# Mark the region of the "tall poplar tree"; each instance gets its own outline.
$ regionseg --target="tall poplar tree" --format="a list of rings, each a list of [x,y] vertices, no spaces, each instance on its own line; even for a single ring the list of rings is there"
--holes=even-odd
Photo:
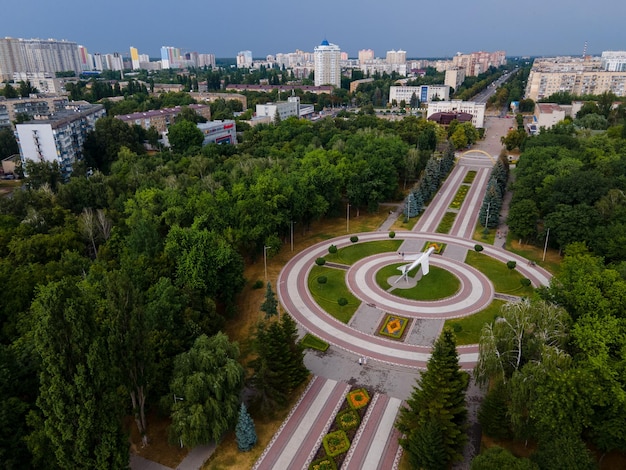
[[[128,439],[122,431],[121,413],[124,408],[116,391],[120,381],[116,366],[110,362],[104,333],[96,321],[100,303],[93,291],[84,281],[77,283],[76,279],[68,277],[61,281],[50,284],[40,290],[32,306],[36,319],[34,335],[36,348],[41,358],[40,391],[37,403],[43,414],[43,430],[54,451],[54,456],[34,456],[47,459],[55,458],[57,467],[67,469],[89,468],[98,469],[128,468],[129,456]]]
[[[421,376],[407,403],[407,407],[402,408],[395,427],[405,435],[400,442],[407,453],[413,468],[432,469],[446,468],[448,464],[459,459],[467,437],[465,433],[467,412],[465,401],[465,393],[468,386],[469,375],[460,369],[454,336],[450,329],[446,327],[435,343],[426,370]]]

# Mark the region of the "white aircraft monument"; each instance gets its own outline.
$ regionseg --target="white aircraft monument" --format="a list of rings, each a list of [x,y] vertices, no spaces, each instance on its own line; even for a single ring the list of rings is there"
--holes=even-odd
[[[420,265],[421,265],[422,269],[422,275],[427,275],[429,272],[429,259],[430,255],[434,252],[435,248],[431,246],[427,251],[413,255],[405,257],[405,259],[413,262],[397,268],[403,274],[394,282],[396,283],[402,279],[408,282],[408,273]]]

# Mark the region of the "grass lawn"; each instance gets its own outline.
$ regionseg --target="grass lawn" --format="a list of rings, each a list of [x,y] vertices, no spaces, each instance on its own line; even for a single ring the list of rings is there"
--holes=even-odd
[[[488,277],[494,285],[496,292],[519,296],[530,296],[534,290],[532,286],[526,287],[522,286],[520,281],[524,278],[516,269],[510,270],[504,263],[477,252],[473,251],[467,251],[466,263],[477,269]]]
[[[471,170],[469,171],[468,171],[463,181],[463,183],[470,184],[472,184],[474,180],[477,173],[475,170]]]
[[[459,187],[459,188],[454,198],[449,207],[456,210],[460,209],[460,208],[466,197],[470,186],[464,184]]]
[[[493,245],[496,235],[496,229],[490,229],[487,234],[484,233],[485,229],[479,222],[477,222],[475,230],[473,234],[473,239],[479,243],[477,244],[489,245]],[[500,241],[500,246],[502,246],[502,242],[505,240]]]
[[[419,219],[421,214],[415,217],[410,218],[406,223],[405,220],[405,214],[401,213],[392,226],[390,230],[397,231],[411,231]]]
[[[328,343],[315,336],[310,333],[306,333],[301,341],[302,347],[309,348],[321,351],[326,351],[330,345]]]
[[[453,212],[446,212],[443,217],[439,225],[436,230],[437,233],[441,233],[448,234],[455,220],[457,213]]]
[[[403,241],[402,239],[387,239],[389,240],[373,241],[360,243],[358,242],[340,249],[334,254],[328,253],[323,256],[328,262],[333,262],[350,265],[359,260],[368,256],[385,252],[397,252]]]
[[[429,274],[423,277],[414,288],[404,289],[397,288],[392,291],[393,295],[406,299],[427,301],[436,300],[452,296],[460,289],[460,282],[458,278],[451,273],[444,269],[433,266],[430,266]],[[376,273],[376,281],[379,286],[386,290],[393,286],[387,282],[389,277],[400,274],[397,268],[406,264],[405,262],[385,266]],[[419,269],[419,267],[408,273],[413,277]]]
[[[466,345],[478,343],[483,325],[492,322],[500,313],[500,308],[506,302],[496,299],[485,309],[474,314],[463,318],[458,319],[446,320],[444,325],[451,327],[455,333],[457,345]]]
[[[308,278],[308,287],[314,299],[324,310],[335,318],[344,323],[348,323],[354,313],[360,305],[360,301],[351,294],[345,282],[345,271],[340,269],[314,266]],[[327,276],[327,283],[322,285],[316,281],[319,276]],[[338,304],[338,299],[344,297],[349,303],[343,307]]]

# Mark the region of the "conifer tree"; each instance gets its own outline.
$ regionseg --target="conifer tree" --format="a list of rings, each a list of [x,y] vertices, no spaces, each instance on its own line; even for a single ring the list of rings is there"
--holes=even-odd
[[[292,390],[305,380],[308,375],[308,371],[303,362],[303,348],[297,341],[297,329],[295,323],[288,314],[282,315],[281,322],[262,322],[258,324],[254,344],[257,355],[256,359],[252,361],[251,365],[255,372],[252,382],[257,394],[256,399],[262,413],[271,412],[274,408],[283,406]]]
[[[267,282],[266,289],[265,299],[260,309],[265,313],[265,318],[267,319],[273,316],[278,314],[277,306],[278,308],[278,302],[274,293],[271,286],[271,282]]]
[[[395,427],[405,435],[400,442],[409,455],[410,460],[417,463],[419,468],[430,469],[445,468],[448,464],[460,458],[462,449],[467,439],[465,432],[467,411],[465,397],[469,375],[460,369],[456,347],[452,331],[446,327],[434,345],[427,369],[420,378],[407,403],[408,407],[402,408]],[[445,458],[436,457],[441,449]],[[443,445],[437,445],[439,434]]]
[[[257,436],[254,423],[252,418],[248,412],[244,403],[242,402],[239,413],[238,422],[236,426],[236,439],[239,450],[245,452],[251,450],[256,444],[257,440]]]

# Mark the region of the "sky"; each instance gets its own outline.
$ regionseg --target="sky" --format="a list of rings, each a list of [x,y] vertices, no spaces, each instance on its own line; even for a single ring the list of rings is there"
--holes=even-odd
[[[373,49],[377,57],[385,57],[386,50],[405,49],[408,58],[450,57],[459,52],[506,50],[508,56],[519,55],[530,56],[581,55],[587,42],[587,54],[599,55],[603,50],[626,50],[626,0],[528,0],[515,2],[508,0],[458,0],[436,1],[402,0],[319,0],[308,2],[289,0],[236,0],[231,2],[210,0],[110,0],[92,3],[81,0],[29,0],[26,8],[21,2],[10,1],[3,5],[0,37],[43,38],[65,39],[85,46],[90,53],[121,53],[128,56],[130,46],[138,47],[140,53],[159,58],[161,45],[177,47],[186,52],[213,53],[217,57],[235,57],[240,50],[251,50],[254,58],[299,49],[310,52],[324,39],[337,45],[351,57],[356,57],[359,49]]]

